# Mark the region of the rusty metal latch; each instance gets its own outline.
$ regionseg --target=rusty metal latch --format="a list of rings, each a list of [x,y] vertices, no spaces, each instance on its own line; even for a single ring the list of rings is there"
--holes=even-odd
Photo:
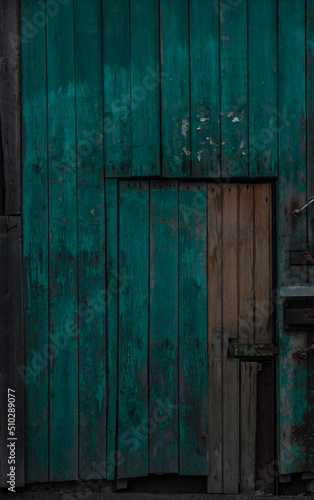
[[[314,196],[313,196],[309,198],[307,204],[303,206],[303,207],[299,209],[295,209],[292,213],[295,217],[300,217],[305,211],[308,206],[314,202]]]
[[[313,344],[309,347],[304,349],[300,349],[296,350],[293,354],[293,358],[299,363],[303,363],[307,358],[307,352],[310,351],[314,351],[314,344]]]
[[[252,361],[257,360],[261,360],[267,358],[273,357],[279,354],[279,346],[272,344],[244,344],[240,343],[235,339],[229,339],[228,358],[236,358],[242,360],[250,360]]]

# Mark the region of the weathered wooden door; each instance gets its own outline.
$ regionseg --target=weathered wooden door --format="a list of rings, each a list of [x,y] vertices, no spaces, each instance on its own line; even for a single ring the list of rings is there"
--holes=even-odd
[[[122,283],[113,311],[118,310],[118,322],[111,322],[109,311],[108,340],[118,337],[119,363],[117,377],[117,478],[129,478],[154,473],[208,476],[208,491],[223,493],[255,492],[255,462],[257,379],[261,361],[256,355],[253,362],[230,358],[234,344],[271,344],[273,340],[271,293],[272,282],[271,207],[271,186],[267,184],[219,184],[169,181],[113,181],[107,200],[113,222],[118,229],[118,241],[114,245],[117,258],[112,260],[112,273],[118,272]]]

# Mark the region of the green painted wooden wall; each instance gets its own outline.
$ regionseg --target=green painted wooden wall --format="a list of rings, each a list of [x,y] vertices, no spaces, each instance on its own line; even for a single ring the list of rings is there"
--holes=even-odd
[[[21,0],[24,282],[26,422],[26,482],[97,477],[96,463],[115,463],[116,418],[118,405],[127,412],[121,395],[117,400],[116,375],[128,378],[116,358],[126,349],[115,334],[126,319],[118,317],[119,307],[141,309],[143,301],[148,301],[148,282],[138,283],[139,295],[129,299],[118,294],[125,243],[140,245],[132,264],[125,258],[125,272],[132,274],[132,266],[147,267],[147,221],[140,208],[148,202],[145,181],[138,178],[213,179],[228,181],[243,178],[250,180],[271,179],[275,185],[278,270],[278,286],[313,283],[313,268],[289,266],[289,251],[314,246],[314,222],[311,213],[295,220],[291,215],[292,210],[303,205],[309,196],[314,194],[314,161],[313,118],[314,79],[312,71],[314,44],[314,0],[90,0],[48,0],[38,3],[28,0]],[[306,334],[283,331],[281,304],[278,300],[277,329],[280,352],[277,372],[278,400],[278,442],[281,474],[313,471],[313,431],[313,392],[309,380],[313,380],[313,364],[294,365],[291,361],[292,350],[306,345]],[[152,225],[164,203],[165,218],[175,221],[174,201],[169,198],[164,192],[157,207],[152,196]],[[118,188],[117,178],[133,179],[135,187],[128,192]],[[158,312],[153,307],[150,317],[153,348]],[[156,239],[164,229],[156,226],[152,233]],[[148,320],[144,314],[139,318],[143,329]],[[124,232],[126,241],[121,245],[118,236]],[[129,211],[124,203],[126,198],[133,208]],[[113,477],[113,468],[108,467],[108,478]],[[183,189],[179,196],[189,196]],[[189,241],[182,230],[183,241]]]

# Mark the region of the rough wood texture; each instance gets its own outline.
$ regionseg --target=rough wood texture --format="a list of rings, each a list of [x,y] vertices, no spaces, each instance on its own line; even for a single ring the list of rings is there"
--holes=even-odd
[[[220,185],[208,185],[207,195],[208,245],[208,382],[209,404],[209,444],[210,448],[209,459],[209,471],[207,491],[211,493],[223,493],[223,462],[222,439],[223,407],[222,378],[223,356],[223,347],[222,340],[223,336],[222,307],[222,272],[221,274],[222,260],[222,190]]]
[[[271,184],[263,184],[254,187],[254,223],[255,227],[254,250],[254,257],[255,261],[254,270],[255,301],[254,322],[254,341],[256,344],[261,343],[272,343],[273,339],[273,332],[271,328],[273,325],[272,316],[274,308],[274,301],[270,300],[272,289],[272,278],[273,274],[272,259],[272,233]]]
[[[278,122],[277,99],[277,70],[277,2],[272,0],[248,0],[248,66],[249,80],[248,84],[249,106],[248,156],[249,166],[249,175],[254,176],[267,176],[276,175],[278,171]]]
[[[116,443],[117,413],[118,383],[118,293],[119,287],[122,283],[119,273],[118,252],[118,188],[116,179],[106,179],[106,232],[107,242],[106,249],[107,253],[106,258],[107,265],[106,288],[105,300],[107,305],[106,318],[107,316],[107,354],[108,384],[107,399],[108,403],[107,410],[107,479],[112,481],[115,477],[117,456]]]
[[[253,194],[254,186],[247,184],[239,185],[238,200],[238,211],[239,223],[238,230],[239,234],[238,239],[238,264],[239,268],[238,285],[239,300],[238,304],[239,324],[239,343],[254,343],[253,314],[254,316],[254,238],[256,231],[254,235],[254,201]],[[266,273],[268,269],[266,265]]]
[[[241,439],[240,443],[241,455],[240,486],[241,493],[254,494],[255,490],[255,454],[256,432],[256,406],[257,394],[256,390],[257,382],[257,362],[241,362],[241,426],[240,431]]]
[[[24,161],[23,166],[23,262],[24,284],[24,323],[25,345],[25,368],[21,369],[25,379],[25,422],[26,436],[25,459],[27,482],[47,481],[49,476],[48,464],[49,408],[49,354],[48,295],[49,291],[48,252],[48,203],[47,126],[46,53],[46,30],[41,28],[36,37],[32,37],[22,44],[22,61],[32,60],[32,71],[23,63],[22,68],[22,132]],[[27,19],[32,19],[38,8],[31,0],[23,2],[23,16]]]
[[[49,252],[50,258],[49,267],[50,337],[51,341],[62,332],[61,348],[54,347],[54,356],[50,362],[50,481],[60,481],[78,478],[78,341],[77,315],[78,311],[77,270],[77,198],[76,155],[72,156],[71,151],[76,145],[74,46],[74,23],[73,0],[62,6],[62,14],[50,18],[47,24],[47,51],[49,55],[47,62],[48,116],[49,170]]]
[[[20,23],[20,2],[17,0],[1,0],[0,5],[0,110],[1,132],[1,140],[3,149],[4,167],[4,174],[6,190],[5,195],[5,214],[10,215],[17,215],[21,213],[21,146],[20,123]]]
[[[77,0],[74,6],[75,41],[76,123],[77,161],[78,253],[78,289],[79,311],[78,321],[79,355],[79,478],[88,479],[100,476],[92,463],[102,463],[106,455],[106,303],[104,291],[106,287],[104,180],[103,169],[103,88],[101,22],[101,1],[95,1],[87,5],[85,0]]]
[[[222,257],[223,265],[222,269],[223,303],[223,417],[223,493],[238,493],[239,476],[239,360],[227,358],[228,344],[228,338],[238,338],[238,215],[238,211],[234,209],[238,204],[238,185],[224,185],[222,189],[223,206],[222,210],[223,238]]]
[[[104,86],[104,137],[105,159],[105,173],[107,177],[122,176],[130,176],[132,171],[131,158],[132,142],[130,100],[131,100],[130,77],[130,37],[129,0],[103,0],[102,4],[103,26],[103,64]]]
[[[246,176],[248,172],[248,116],[247,83],[248,79],[247,68],[247,2],[242,1],[233,6],[220,2],[220,39],[221,97],[221,169],[223,177],[236,176]]]
[[[144,476],[148,474],[148,383],[147,364],[148,360],[149,262],[149,187],[147,181],[135,182],[124,181],[120,185],[119,212],[119,252],[120,274],[124,275],[124,283],[119,289],[119,344],[118,433],[118,449],[121,454],[121,459],[118,464],[118,478],[127,478],[139,476]]]
[[[306,215],[297,219],[290,214],[293,210],[305,204],[306,198],[306,186],[305,105],[305,31],[304,27],[305,15],[305,2],[300,0],[279,1],[278,37],[279,79],[279,110],[284,110],[286,118],[279,133],[279,157],[278,210],[277,214],[278,228],[278,247],[279,286],[307,282],[307,272],[305,266],[289,266],[289,249],[305,248],[307,244],[306,225]],[[308,409],[307,398],[308,393],[306,364],[297,365],[293,363],[292,352],[307,345],[306,334],[299,332],[291,334],[284,331],[282,323],[282,301],[280,301],[277,313],[280,351],[278,365],[277,395],[279,444],[279,474],[287,474],[308,471],[308,454],[307,429]]]
[[[268,278],[272,264],[272,259],[269,250],[271,246],[270,215],[270,199],[265,203],[265,193],[270,193],[270,185],[254,185],[245,184],[219,185],[209,184],[207,192],[208,204],[208,309],[209,391],[209,461],[208,491],[219,493],[237,492],[239,483],[242,492],[253,493],[255,486],[255,439],[257,387],[257,362],[244,362],[239,370],[239,360],[227,358],[229,338],[236,338],[241,344],[254,343],[254,336],[256,320],[254,313],[257,307],[256,289],[267,303],[269,311],[270,293],[269,279],[264,280],[261,284],[256,282],[256,270],[259,266],[259,275],[264,273]],[[262,251],[267,250],[266,256],[262,260],[255,248],[266,236],[269,240],[262,245]],[[270,314],[264,314],[263,323],[266,332],[270,332]],[[261,427],[263,433],[259,438],[267,434],[265,428]],[[265,464],[269,458],[262,455]],[[258,218],[265,221],[257,223]],[[275,435],[271,435],[272,443]],[[274,419],[274,414],[269,418]],[[264,203],[258,203],[264,199]],[[265,393],[263,399],[265,405]]]
[[[179,183],[179,190],[179,397],[180,427],[179,432],[180,446],[179,471],[181,475],[208,475],[208,468],[207,450],[208,446],[208,418],[207,373],[208,369],[207,348],[207,268],[206,187],[206,183]]]
[[[0,405],[1,409],[0,426],[0,486],[6,488],[10,487],[8,474],[11,466],[15,465],[15,486],[25,486],[25,437],[24,382],[23,376],[25,363],[24,356],[23,313],[23,284],[21,208],[21,148],[20,125],[20,56],[19,33],[20,3],[16,0],[11,1],[3,0],[0,3],[0,161],[0,295],[1,299],[0,314],[0,324],[2,344],[0,358]],[[8,459],[10,455],[8,425],[8,419],[11,409],[8,405],[8,389],[14,390],[15,402],[15,463],[8,464]]]
[[[178,473],[178,438],[179,434],[178,423],[178,260],[178,181],[153,181],[151,185],[150,206],[150,300],[149,381],[150,392],[149,405],[149,414],[153,421],[154,430],[149,437],[149,473]]]
[[[189,65],[189,17],[188,3],[181,0],[174,0],[170,2],[166,0],[160,0],[161,48],[161,70],[164,74],[161,84],[161,113],[162,127],[161,131],[162,143],[162,173],[164,177],[190,176],[190,163],[191,147],[190,130],[191,122],[190,118]]]
[[[160,104],[159,71],[159,0],[130,0],[130,17],[131,83],[131,101],[130,105],[132,116],[132,176],[160,175],[160,118],[159,114]]]
[[[25,480],[25,472],[24,449],[25,444],[24,427],[24,382],[17,367],[24,367],[24,350],[22,305],[22,263],[21,240],[21,218],[17,216],[0,216],[0,293],[1,297],[0,306],[0,324],[2,340],[0,355],[0,402],[1,406],[0,429],[0,443],[1,447],[0,456],[0,486],[4,488],[10,487],[7,483],[10,466],[8,462],[10,451],[8,438],[14,437],[8,433],[8,417],[10,410],[8,404],[8,389],[14,390],[15,402],[15,441],[15,486],[24,486]]]
[[[190,88],[191,110],[191,172],[194,177],[219,177],[220,171],[220,110],[219,87],[220,82],[219,67],[219,31],[218,0],[212,1],[210,9],[206,0],[194,0],[189,2],[190,42]],[[200,78],[199,75],[210,75],[210,78]]]

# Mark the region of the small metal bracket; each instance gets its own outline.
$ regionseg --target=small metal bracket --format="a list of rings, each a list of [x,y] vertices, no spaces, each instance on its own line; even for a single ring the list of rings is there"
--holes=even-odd
[[[236,358],[244,361],[246,360],[257,361],[262,360],[273,357],[279,354],[279,346],[275,346],[274,344],[246,344],[238,343],[238,339],[229,339],[228,354],[228,358]]]

